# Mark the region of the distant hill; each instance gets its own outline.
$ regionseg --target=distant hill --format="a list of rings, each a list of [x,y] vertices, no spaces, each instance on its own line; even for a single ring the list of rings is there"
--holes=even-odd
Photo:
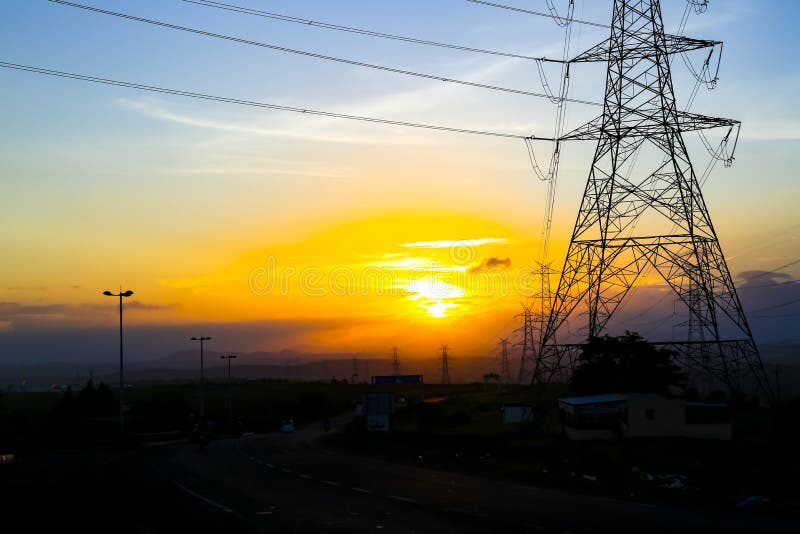
[[[370,376],[392,374],[392,361],[387,355],[374,353],[308,353],[286,349],[276,352],[236,353],[238,357],[232,363],[232,375],[239,379],[329,380],[333,378],[351,380],[356,372],[358,382],[368,381]],[[118,380],[117,361],[71,364],[60,362],[0,367],[0,388],[19,388],[23,378],[29,390],[44,390],[52,384],[79,386],[86,382],[90,376],[97,382],[116,384]],[[126,382],[195,381],[199,379],[199,349],[178,351],[153,360],[126,364]],[[786,398],[800,395],[800,342],[761,344],[760,350],[771,382],[780,376],[782,395]],[[493,357],[451,355],[449,362],[451,381],[458,383],[480,381],[484,374],[498,371],[498,359]],[[440,360],[436,358],[400,359],[401,374],[422,374],[426,383],[439,383],[441,378]],[[220,359],[220,355],[233,353],[205,350],[205,375],[209,381],[225,380],[227,376],[227,363]],[[518,361],[515,353],[512,360],[512,378],[516,379]]]

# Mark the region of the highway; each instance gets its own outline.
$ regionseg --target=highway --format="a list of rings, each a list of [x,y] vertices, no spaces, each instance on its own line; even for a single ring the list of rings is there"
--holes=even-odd
[[[28,532],[46,529],[145,533],[154,532],[455,532],[677,532],[797,532],[797,526],[739,514],[642,503],[537,488],[373,460],[326,450],[313,443],[322,430],[315,426],[290,434],[269,434],[214,441],[206,447],[182,443],[123,450],[96,450],[28,457],[0,469],[0,529],[18,521]]]

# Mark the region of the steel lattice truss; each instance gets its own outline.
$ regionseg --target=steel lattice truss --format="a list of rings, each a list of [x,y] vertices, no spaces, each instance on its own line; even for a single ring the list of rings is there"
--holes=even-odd
[[[558,344],[559,331],[573,312],[588,312],[588,337],[603,335],[609,320],[637,282],[656,272],[689,310],[682,340],[659,343],[676,351],[684,365],[710,373],[736,391],[745,376],[752,376],[763,393],[770,394],[769,383],[731,277],[682,136],[685,131],[732,125],[738,122],[682,112],[676,106],[669,60],[669,55],[717,43],[665,35],[659,0],[614,0],[611,38],[577,57],[572,61],[604,61],[608,64],[603,116],[565,135],[563,139],[597,139],[597,147],[559,283],[542,337],[534,381],[565,380],[570,374],[580,347],[574,344]],[[653,156],[643,165],[639,157],[645,150]]]

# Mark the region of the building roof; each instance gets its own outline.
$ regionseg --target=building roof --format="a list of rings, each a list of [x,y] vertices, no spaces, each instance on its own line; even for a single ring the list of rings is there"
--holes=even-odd
[[[658,397],[658,395],[650,394],[626,394],[611,393],[606,394],[560,398],[558,401],[569,405],[584,405],[623,402],[633,398],[654,397]]]

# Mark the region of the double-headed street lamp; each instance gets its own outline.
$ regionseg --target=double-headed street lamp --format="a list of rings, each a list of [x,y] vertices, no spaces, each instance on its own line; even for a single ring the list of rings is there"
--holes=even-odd
[[[204,342],[211,339],[211,337],[192,337],[191,340],[200,342],[200,387],[201,391],[200,416],[204,418],[205,410],[204,382],[204,356],[203,352]]]
[[[104,291],[103,295],[114,297],[119,297],[119,328],[120,332],[119,339],[120,344],[119,351],[119,386],[120,408],[119,414],[120,426],[120,432],[124,434],[124,386],[123,363],[123,310],[122,299],[134,295],[133,291],[129,290],[122,292],[121,289],[119,293],[113,293],[110,291]]]
[[[232,403],[231,380],[231,360],[238,357],[235,355],[224,355],[219,358],[227,360],[228,368],[228,374],[227,401],[228,423],[228,428],[232,433]]]

